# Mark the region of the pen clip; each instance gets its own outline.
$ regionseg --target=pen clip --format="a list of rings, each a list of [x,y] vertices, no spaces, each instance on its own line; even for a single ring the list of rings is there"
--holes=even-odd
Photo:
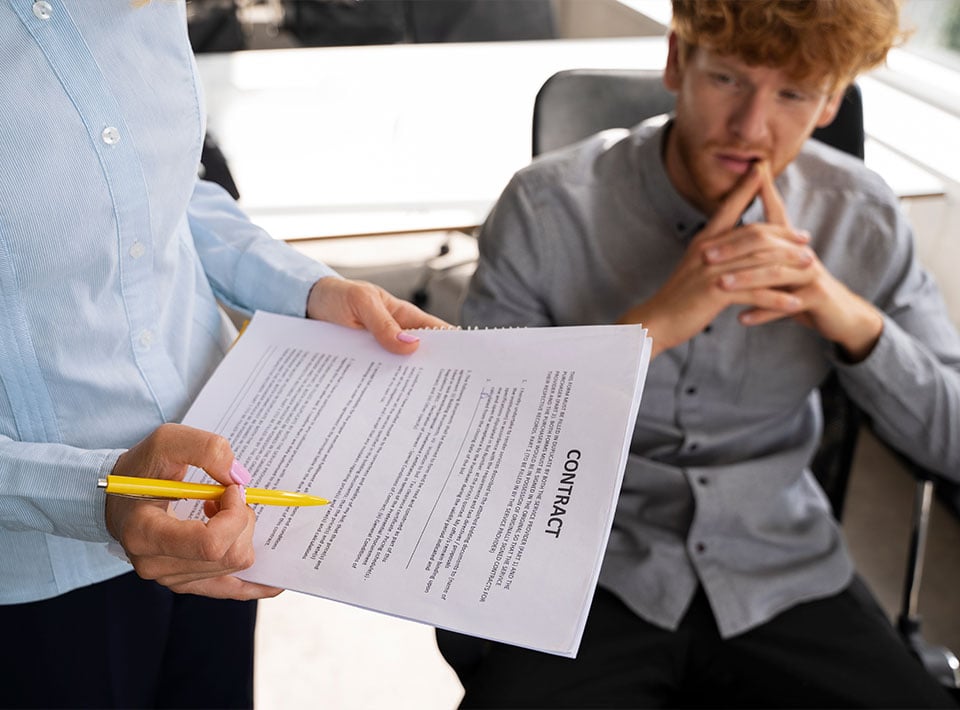
[[[180,499],[167,497],[155,496],[144,494],[118,493],[110,493],[109,495],[116,497],[121,497],[130,499],[145,500],[163,502],[171,502],[175,500],[184,500]],[[108,482],[106,478],[98,478],[97,483],[97,489],[106,489],[108,485]]]

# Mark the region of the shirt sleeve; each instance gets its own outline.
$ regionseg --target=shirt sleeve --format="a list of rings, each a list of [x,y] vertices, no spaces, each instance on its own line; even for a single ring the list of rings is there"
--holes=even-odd
[[[874,429],[882,439],[926,467],[960,481],[960,398],[960,338],[934,278],[919,262],[914,253],[912,232],[901,217],[897,224],[896,249],[885,270],[877,274],[878,280],[891,284],[879,292],[878,306],[882,309],[884,322],[880,339],[868,358],[857,364],[837,363],[844,388],[872,420]]]
[[[233,309],[248,314],[257,309],[288,315],[304,316],[309,290],[320,278],[337,275],[334,270],[298,252],[283,241],[275,239],[250,221],[227,192],[215,183],[198,179],[188,210],[188,218],[195,246],[204,270],[217,298]]]
[[[19,442],[0,436],[0,528],[11,531],[38,531],[59,536],[95,542],[108,542],[112,539],[106,528],[104,512],[104,492],[97,487],[97,480],[110,473],[123,450],[88,450],[59,444]]]
[[[478,263],[462,307],[461,324],[469,326],[545,326],[554,324],[547,305],[540,295],[546,292],[541,283],[549,278],[549,250],[544,249],[534,203],[520,173],[513,178],[498,200],[480,231]]]

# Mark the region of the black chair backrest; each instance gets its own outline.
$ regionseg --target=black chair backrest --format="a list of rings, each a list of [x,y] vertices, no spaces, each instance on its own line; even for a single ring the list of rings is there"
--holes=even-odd
[[[663,86],[661,70],[599,69],[572,69],[558,72],[548,79],[537,94],[534,104],[532,154],[536,156],[544,152],[565,146],[608,128],[631,127],[644,120],[671,111],[674,106],[674,95]],[[862,159],[864,154],[863,106],[859,87],[854,83],[849,88],[835,119],[831,124],[814,132],[813,137]]]
[[[610,69],[574,69],[557,72],[545,82],[536,96],[533,117],[532,153],[534,157],[544,152],[569,145],[605,129],[631,127],[647,119],[672,111],[675,102],[673,94],[663,86],[662,71]],[[834,373],[820,387],[824,426],[823,436],[811,467],[830,501],[836,519],[841,517],[861,419],[860,412],[842,390]],[[854,84],[849,87],[835,119],[831,124],[814,132],[812,137],[862,159],[864,155],[863,107],[859,88]]]
[[[573,69],[558,72],[549,78],[540,89],[534,102],[533,125],[533,155],[564,147],[605,129],[631,127],[648,118],[672,111],[675,97],[663,86],[661,71],[601,69]]]

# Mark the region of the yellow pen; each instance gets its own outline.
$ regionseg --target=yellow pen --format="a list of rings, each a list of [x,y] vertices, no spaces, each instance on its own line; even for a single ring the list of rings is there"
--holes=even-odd
[[[181,499],[214,500],[219,498],[225,490],[224,486],[217,484],[191,483],[175,480],[111,475],[98,479],[97,486],[108,494],[157,499]],[[286,506],[312,506],[329,504],[329,500],[304,493],[247,487],[245,490],[247,503]]]

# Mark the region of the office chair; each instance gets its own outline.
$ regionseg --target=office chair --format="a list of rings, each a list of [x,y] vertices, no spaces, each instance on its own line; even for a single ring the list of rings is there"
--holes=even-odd
[[[199,173],[200,177],[218,184],[228,191],[235,200],[239,199],[239,192],[226,158],[218,144],[211,134],[206,133],[202,146]]]
[[[534,157],[544,152],[569,145],[607,128],[631,127],[644,120],[673,111],[674,97],[663,84],[660,70],[601,69],[573,69],[557,72],[544,83],[534,100],[532,151]],[[849,88],[834,122],[816,130],[813,137],[863,160],[864,152],[863,106],[859,87],[854,84]]]
[[[574,69],[557,72],[545,82],[535,98],[533,118],[532,156],[569,145],[605,129],[631,127],[645,120],[670,112],[675,98],[663,85],[661,71],[635,70]],[[960,689],[960,662],[949,649],[929,644],[922,638],[918,609],[919,587],[923,566],[931,500],[937,476],[894,451],[896,455],[917,480],[908,563],[897,628],[904,641],[932,675],[943,685],[952,689]],[[864,416],[843,391],[835,374],[831,374],[820,386],[824,432],[811,468],[828,497],[837,521],[841,519],[857,439]],[[863,105],[859,88],[854,83],[848,90],[835,119],[831,124],[814,132],[814,138],[862,159],[864,155]],[[467,674],[481,659],[483,642],[438,633],[438,644],[444,656],[454,669]],[[853,592],[879,606],[858,577]]]

